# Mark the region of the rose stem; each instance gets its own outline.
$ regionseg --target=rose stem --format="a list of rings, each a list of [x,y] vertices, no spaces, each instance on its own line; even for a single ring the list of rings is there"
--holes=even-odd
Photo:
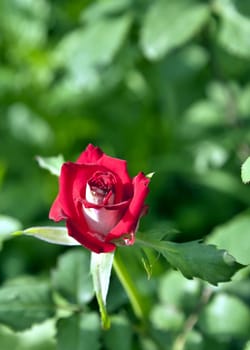
[[[134,282],[127,270],[125,264],[124,264],[120,255],[117,248],[115,254],[113,264],[114,269],[129,298],[131,304],[135,314],[138,318],[146,320],[147,314],[145,307],[145,303],[143,301],[143,297],[139,294]]]

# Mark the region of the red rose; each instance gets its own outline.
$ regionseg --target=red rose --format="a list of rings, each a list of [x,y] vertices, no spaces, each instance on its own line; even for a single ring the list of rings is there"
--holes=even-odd
[[[126,161],[108,156],[103,153],[101,149],[90,144],[75,163],[71,162],[67,162],[63,164],[59,180],[59,193],[50,210],[49,217],[55,221],[65,220],[69,235],[87,248],[96,253],[115,251],[116,243],[130,245],[134,243],[135,238],[134,236],[141,216],[145,214],[146,208],[144,202],[149,190],[148,189],[149,179],[142,173],[140,173],[132,179],[128,174]]]

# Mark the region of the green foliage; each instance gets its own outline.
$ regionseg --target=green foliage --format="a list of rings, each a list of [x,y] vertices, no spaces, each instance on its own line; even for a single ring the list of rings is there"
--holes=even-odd
[[[247,158],[243,164],[241,170],[241,174],[242,180],[244,183],[248,183],[250,180],[250,158]]]
[[[158,59],[162,57],[170,51],[184,44],[198,32],[208,18],[209,12],[209,7],[194,1],[181,0],[177,1],[172,0],[170,1],[159,0],[153,4],[147,13],[141,34],[141,43],[145,56],[150,59]],[[180,16],[181,13],[185,13],[185,16]]]
[[[80,350],[84,348],[96,350],[101,348],[99,346],[99,341],[100,327],[98,315],[95,313],[79,313],[81,314],[76,314],[68,318],[59,320],[58,325],[58,331],[57,335],[58,337],[58,350],[64,350],[73,349]]]
[[[173,0],[169,1],[117,0],[54,1],[50,0],[1,0],[0,5],[0,266],[0,348],[4,350],[46,350],[83,348],[152,350],[164,349],[183,350],[249,350],[249,293],[250,285],[249,266],[238,272],[239,264],[249,265],[249,220],[250,190],[249,186],[250,100],[250,11],[249,0]],[[111,274],[106,306],[111,320],[111,329],[101,330],[98,313],[99,305],[93,297],[94,291],[89,272],[89,254],[81,247],[48,245],[46,241],[71,245],[76,244],[67,234],[63,227],[52,227],[47,214],[58,190],[58,180],[38,167],[36,156],[40,166],[58,176],[63,159],[55,155],[63,154],[66,160],[74,161],[89,142],[100,146],[107,154],[128,160],[129,174],[155,172],[150,188],[148,214],[141,219],[140,232],[146,232],[147,241],[168,239],[153,249],[143,246],[143,255],[138,246],[119,248],[115,257],[115,269]],[[213,286],[201,281],[201,277],[219,286]],[[18,231],[21,237],[13,238],[13,231]],[[125,278],[120,285],[119,273]],[[37,241],[26,235],[46,240]],[[229,283],[217,282],[232,278]]]
[[[59,155],[55,157],[43,157],[37,156],[36,160],[37,159],[39,166],[50,171],[53,174],[57,176],[61,175],[60,174],[60,170],[63,163],[65,162],[63,156],[61,155]]]
[[[182,311],[174,309],[171,305],[165,305],[163,308],[162,305],[156,305],[153,309],[151,315],[151,321],[154,326],[158,329],[168,331],[176,332],[180,331],[183,327],[185,319],[185,317]]]
[[[238,261],[244,264],[249,265],[250,263],[249,248],[250,241],[249,228],[250,218],[248,212],[240,215],[227,222],[226,224],[216,227],[211,233],[210,237],[208,239],[209,243],[216,244],[218,247],[227,249]]]
[[[111,327],[109,331],[104,334],[104,343],[109,350],[115,350],[119,348],[121,350],[131,349],[132,345],[132,341],[133,331],[130,323],[128,319],[123,315],[115,315],[115,316],[111,318]]]
[[[157,294],[158,294],[159,299],[162,304],[168,304],[169,306],[173,305],[177,307],[185,312],[189,312],[195,308],[197,301],[201,296],[202,284],[198,279],[188,280],[184,278],[179,272],[175,271],[171,271],[163,276],[160,281]],[[168,292],[166,295],[166,290]]]
[[[54,288],[65,298],[70,302],[77,305],[87,304],[93,297],[93,286],[91,277],[89,273],[89,255],[85,251],[75,250],[77,251],[71,250],[59,258],[57,268],[53,271],[52,280]]]
[[[160,280],[158,292],[158,302],[152,310],[151,317],[152,322],[158,330],[170,332],[178,332],[179,336],[168,340],[172,343],[168,348],[175,349],[204,349],[211,348],[212,344],[218,349],[228,349],[234,340],[237,339],[239,343],[244,344],[249,335],[249,309],[247,303],[241,300],[236,294],[232,293],[228,294],[220,287],[213,288],[196,280],[192,281],[188,281],[175,271],[171,271],[162,276]]]
[[[81,29],[77,29],[64,37],[61,42],[59,42],[55,55],[56,66],[66,69],[67,75],[63,83],[66,89],[70,89],[74,94],[79,88],[89,90],[95,89],[101,82],[101,73],[110,64],[123,41],[128,30],[131,21],[130,16],[121,16],[123,17],[104,19],[100,18],[97,22],[92,21],[87,23],[85,27]]]
[[[249,58],[250,56],[249,52],[250,48],[249,40],[250,30],[250,19],[247,17],[239,13],[231,1],[226,0],[225,2],[217,1],[216,0],[215,5],[216,11],[221,18],[221,26],[220,30],[218,34],[218,39],[221,45],[227,50],[233,54],[239,55],[244,58]]]
[[[221,294],[215,296],[211,302],[203,311],[200,316],[199,322],[200,328],[208,334],[208,335],[221,337],[224,336],[231,337],[231,338],[239,336],[240,337],[246,338],[249,336],[250,326],[250,313],[248,308],[246,304],[239,300],[238,298],[221,293]]]
[[[0,215],[0,250],[2,247],[3,241],[9,238],[10,238],[11,234],[21,228],[21,223],[17,220],[11,217],[4,215]]]
[[[25,331],[16,333],[12,331],[6,327],[2,326],[0,327],[1,347],[6,350],[34,350],[32,349],[41,350],[55,350],[56,346],[54,336],[55,331],[54,322],[49,320],[39,325],[35,325],[31,328]]]
[[[54,310],[52,300],[52,295],[48,285],[44,283],[39,284],[39,283],[29,285],[25,283],[26,284],[13,284],[2,287],[0,291],[0,321],[5,324],[16,330],[22,330],[27,328],[36,323],[41,322],[54,315]]]

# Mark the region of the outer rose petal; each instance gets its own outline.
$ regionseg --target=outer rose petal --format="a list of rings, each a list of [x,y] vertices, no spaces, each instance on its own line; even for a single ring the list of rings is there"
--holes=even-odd
[[[66,216],[63,211],[60,203],[59,196],[59,194],[54,201],[50,209],[49,216],[49,218],[57,222],[62,220],[66,219]]]
[[[145,212],[145,207],[144,202],[147,195],[149,191],[148,186],[150,180],[142,173],[139,173],[133,180],[134,194],[129,206],[129,207],[124,215],[117,225],[116,225],[106,237],[106,242],[110,242],[122,238],[123,235],[129,234],[133,235],[136,229],[140,218]],[[133,236],[132,240],[133,242]]]
[[[116,158],[111,157],[104,154],[99,159],[97,163],[105,167],[114,173],[118,175],[122,183],[124,191],[127,196],[125,197],[127,198],[131,197],[132,193],[131,182],[132,180],[128,174],[127,167],[127,161]]]
[[[128,197],[132,194],[131,186],[129,186],[131,183],[131,179],[128,173],[127,168],[127,162],[124,160],[108,156],[102,152],[101,148],[96,147],[91,144],[89,144],[84,152],[82,152],[78,159],[76,163],[81,164],[97,164],[103,166],[114,173],[118,175],[123,185],[125,185],[125,193],[127,189],[128,193],[129,192],[127,197]]]
[[[81,164],[96,164],[96,163],[101,156],[102,158],[103,153],[101,149],[92,145],[93,144],[89,144],[85,150],[86,151],[83,151],[77,160],[76,163]]]
[[[75,224],[72,220],[67,220],[66,223],[69,235],[76,239],[77,241],[87,248],[96,253],[106,253],[114,251],[116,247],[114,243],[103,242],[100,238],[96,237],[94,233],[88,232],[88,231],[79,230]]]
[[[95,165],[90,164],[80,165],[75,163],[67,162],[62,167],[59,182],[60,192],[59,190],[58,200],[63,212],[67,218],[75,219],[78,220],[79,218],[77,207],[77,203],[82,200],[83,197],[82,192],[85,192],[86,183],[93,173],[99,170],[106,170],[105,168]]]

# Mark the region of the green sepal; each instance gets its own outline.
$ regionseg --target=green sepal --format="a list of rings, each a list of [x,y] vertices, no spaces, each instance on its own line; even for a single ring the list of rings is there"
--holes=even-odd
[[[70,236],[69,237],[68,232],[66,228],[65,227],[47,226],[43,226],[45,227],[33,227],[26,229],[22,231],[17,231],[12,234],[13,236],[25,235],[34,237],[52,244],[65,245],[73,246],[80,245],[80,243]]]
[[[109,287],[111,271],[114,257],[114,253],[102,253],[98,254],[93,252],[91,254],[91,268],[90,268],[93,280],[94,289],[95,293],[98,303],[101,316],[102,324],[103,329],[110,329],[110,320],[107,312],[106,305],[106,300]]]

